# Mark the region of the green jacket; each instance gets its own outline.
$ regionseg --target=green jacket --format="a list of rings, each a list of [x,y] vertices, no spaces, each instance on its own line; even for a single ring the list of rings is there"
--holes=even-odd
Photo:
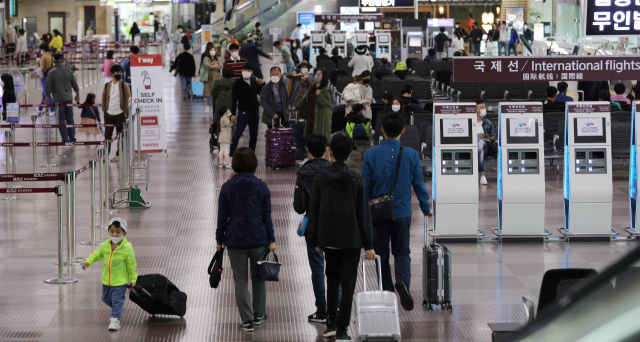
[[[136,282],[138,277],[136,270],[137,264],[132,246],[124,237],[122,241],[115,250],[111,251],[111,240],[107,240],[100,245],[99,249],[90,255],[85,261],[90,265],[98,261],[103,259],[102,268],[102,284],[113,287],[129,284],[129,282]]]
[[[230,109],[232,108],[232,99],[231,92],[233,84],[235,81],[231,78],[222,77],[216,80],[213,85],[211,96],[215,101],[214,120],[219,128],[220,124],[220,116],[218,113],[219,109],[225,106]]]
[[[315,107],[315,116],[313,132],[320,133],[329,139],[331,138],[331,129],[333,109],[333,103],[331,93],[327,86],[321,89],[321,94],[316,98]],[[309,93],[317,90],[315,86],[312,86],[304,97],[294,106],[296,110],[303,111],[307,110]],[[304,136],[306,137],[307,127],[309,121],[306,119],[305,130]]]

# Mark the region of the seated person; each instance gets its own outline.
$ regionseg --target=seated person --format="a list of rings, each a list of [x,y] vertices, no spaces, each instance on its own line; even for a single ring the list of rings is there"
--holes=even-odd
[[[558,93],[556,98],[554,102],[561,103],[574,101],[575,100],[571,97],[566,95],[568,89],[568,85],[567,82],[562,81],[557,84],[557,89],[559,93]]]
[[[385,92],[382,100],[384,105],[383,106],[379,111],[379,113],[387,113],[391,112],[391,105],[393,97],[394,97],[392,93],[388,92]]]
[[[611,103],[610,104],[610,109],[612,112],[615,111],[622,111],[622,109],[619,103],[614,101],[611,101],[611,95],[609,91],[607,90],[601,90],[599,94],[599,101],[603,101]]]
[[[483,99],[476,99],[477,109],[477,124],[478,158],[478,165],[481,185],[487,185],[488,183],[485,175],[484,164],[484,157],[490,153],[492,143],[498,144],[496,131],[493,122],[486,118],[486,106]]]
[[[392,98],[391,105],[391,113],[398,113],[402,115],[405,119],[405,125],[409,125],[410,124],[411,114],[405,110],[405,107],[402,98],[398,96],[396,96]]]
[[[434,59],[437,59],[436,54],[436,50],[432,48],[431,48],[429,49],[428,50],[428,56],[427,56],[423,59],[426,61]]]
[[[416,97],[412,96],[412,85],[410,84],[406,84],[402,89],[401,91],[402,95],[401,97],[405,105],[411,104],[415,104],[420,105],[419,101]]]
[[[558,91],[556,87],[552,86],[548,86],[546,90],[547,99],[543,102],[543,112],[552,111],[561,111],[560,107],[555,103],[554,102],[557,96]]]
[[[378,80],[381,80],[384,75],[389,74],[394,74],[394,71],[391,69],[390,64],[387,58],[382,58],[381,61],[381,65],[377,68],[375,69],[374,74]]]
[[[319,68],[320,66],[320,61],[326,59],[330,59],[329,56],[326,55],[326,51],[325,48],[321,47],[320,49],[319,47],[319,54],[316,58],[316,68]]]
[[[370,134],[370,120],[363,115],[364,111],[364,106],[361,104],[355,104],[352,108],[352,114],[348,115],[346,130],[347,134],[354,140],[369,140]]]
[[[620,82],[619,82],[614,85],[614,90],[616,94],[617,95],[611,96],[611,101],[621,102],[625,102],[626,104],[630,104],[630,100],[626,97],[624,95],[626,88],[624,84]]]
[[[335,46],[332,50],[332,55],[330,58],[335,64],[337,68],[338,62],[339,60],[343,60],[344,59],[343,57],[339,55],[339,49],[336,47]]]

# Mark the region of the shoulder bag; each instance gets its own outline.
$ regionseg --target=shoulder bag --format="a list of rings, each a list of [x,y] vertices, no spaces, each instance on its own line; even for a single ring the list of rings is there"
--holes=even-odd
[[[223,269],[222,265],[223,265],[224,248],[221,249],[215,253],[212,259],[207,271],[210,276],[209,281],[211,288],[217,288],[220,282]]]
[[[395,172],[393,187],[391,194],[383,195],[369,200],[372,222],[374,226],[383,224],[395,221],[395,217],[393,201],[394,201],[395,191],[402,156],[403,148],[401,145]]]

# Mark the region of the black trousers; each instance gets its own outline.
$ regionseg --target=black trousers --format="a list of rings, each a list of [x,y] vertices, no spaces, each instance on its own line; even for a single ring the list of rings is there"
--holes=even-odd
[[[116,115],[111,115],[105,112],[104,119],[104,124],[122,124],[127,121],[124,113]],[[119,133],[123,131],[123,127],[122,125],[119,127],[105,127],[105,139],[109,141],[112,137],[114,129]],[[116,155],[119,156],[119,145],[117,145],[118,149]],[[108,153],[110,153],[111,145],[110,143]],[[118,141],[114,142],[114,143],[118,144]]]
[[[353,297],[355,289],[361,253],[361,249],[324,249],[326,267],[325,272],[327,279],[327,312],[328,314],[327,327],[336,324],[338,331],[346,329],[349,325],[351,316]],[[340,309],[339,317],[337,313],[338,304]],[[341,300],[339,300],[341,286],[342,294]]]

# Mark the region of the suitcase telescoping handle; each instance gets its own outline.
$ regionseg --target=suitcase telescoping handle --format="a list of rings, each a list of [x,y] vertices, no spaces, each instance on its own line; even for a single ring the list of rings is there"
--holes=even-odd
[[[428,216],[424,216],[424,246],[428,246],[428,237],[429,239],[428,231],[429,233],[428,224],[429,218]]]
[[[377,264],[377,273],[378,286],[380,291],[383,291],[382,283],[381,268],[381,261],[380,256],[376,255],[375,260]],[[367,291],[366,284],[367,283],[366,278],[366,274],[365,259],[366,255],[361,255],[363,279],[363,285],[364,291]]]

